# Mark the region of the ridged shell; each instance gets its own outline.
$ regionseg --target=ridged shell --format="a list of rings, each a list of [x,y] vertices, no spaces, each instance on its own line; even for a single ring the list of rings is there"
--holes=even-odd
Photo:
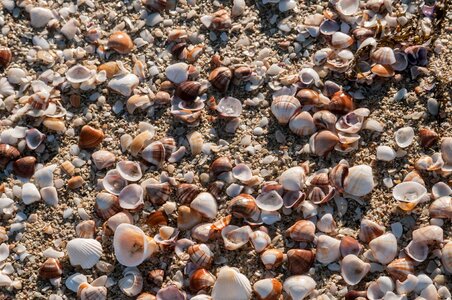
[[[166,151],[164,145],[159,141],[155,141],[150,144],[145,148],[143,150],[141,156],[142,154],[143,159],[158,167],[162,165],[165,160]]]
[[[408,274],[413,274],[414,272],[414,263],[411,259],[407,258],[399,258],[401,259],[396,259],[389,264],[386,269],[393,279],[401,281],[403,281],[407,278]]]
[[[183,204],[187,204],[191,203],[194,198],[200,193],[200,189],[199,188],[196,184],[183,183],[178,185],[176,192],[176,196],[178,200],[179,203]]]
[[[291,118],[289,122],[289,127],[291,131],[297,135],[302,136],[310,135],[314,133],[316,131],[316,127],[314,123],[314,121],[310,113],[304,111],[295,116],[295,117]]]
[[[20,151],[19,153],[18,149],[13,146],[6,144],[0,144],[0,168],[2,168],[6,166],[10,160],[13,160],[19,157],[20,155]]]
[[[354,38],[342,32],[338,31],[339,32],[336,32],[332,35],[331,44],[333,47],[341,49],[347,48],[353,44],[354,42]]]
[[[213,260],[213,254],[207,245],[203,244],[196,244],[192,246],[190,246],[187,250],[188,255],[189,253],[190,259],[194,264],[200,268],[209,268]]]
[[[230,208],[231,214],[238,218],[250,219],[257,220],[260,214],[260,211],[257,205],[253,196],[246,194],[240,194],[232,199],[230,203]]]
[[[138,295],[142,291],[143,287],[144,280],[142,275],[138,268],[133,267],[129,267],[124,270],[123,275],[125,276],[119,280],[118,285],[120,289],[126,296],[130,297],[134,297]]]
[[[372,252],[373,257],[382,264],[387,264],[393,260],[396,256],[398,252],[397,245],[397,240],[395,236],[391,233],[386,233],[370,241],[369,246]]]
[[[396,61],[396,60],[393,49],[389,47],[381,47],[372,52],[371,57],[371,58],[375,63],[385,65],[391,65],[397,62]]]
[[[108,194],[110,193],[101,192],[96,196],[95,207],[95,211],[99,217],[100,217],[105,220],[106,220],[114,215],[120,211],[121,211],[121,208],[119,204],[119,199],[116,195]]]
[[[287,253],[288,268],[291,275],[300,275],[308,272],[313,265],[316,257],[316,254],[312,250],[298,249],[290,249]]]
[[[189,282],[190,288],[192,291],[197,292],[201,290],[206,290],[212,286],[215,282],[216,279],[215,276],[205,269],[201,268],[202,269],[198,269],[191,274]]]
[[[375,238],[382,235],[385,231],[385,229],[383,226],[376,223],[370,220],[366,219],[362,219],[360,226],[359,239],[364,242],[367,243],[374,239]]]
[[[213,86],[218,90],[223,93],[227,91],[228,88],[232,78],[232,72],[229,68],[225,67],[218,67],[211,72],[208,79]]]
[[[297,112],[300,109],[301,105],[298,99],[292,96],[286,95],[282,95],[275,98],[272,102],[271,106],[271,110],[273,114],[281,125],[286,125],[289,121]]]
[[[163,183],[150,183],[145,185],[146,195],[146,199],[150,201],[155,205],[163,205],[169,198],[171,194],[171,185],[167,182]]]
[[[77,292],[81,300],[106,300],[107,298],[107,288],[103,286],[94,286],[87,283],[82,283],[80,286],[79,291]]]
[[[201,89],[202,84],[196,81],[186,81],[182,83],[176,88],[175,95],[184,101],[192,102],[195,101],[198,96]]]
[[[227,300],[231,299],[240,300],[247,300],[251,299],[252,288],[250,283],[246,276],[242,274],[235,269],[227,266],[221,268],[219,272],[211,294],[213,300]]]
[[[63,273],[62,266],[60,262],[57,259],[53,258],[48,258],[41,266],[39,270],[39,276],[42,278],[48,279],[59,278]]]
[[[66,248],[70,261],[71,265],[75,266],[80,265],[84,269],[89,269],[93,267],[99,260],[103,253],[102,245],[96,240],[92,239],[79,238],[75,238],[68,242]]]
[[[448,196],[444,196],[433,201],[429,208],[430,216],[430,217],[435,218],[439,218],[452,219],[452,197]]]

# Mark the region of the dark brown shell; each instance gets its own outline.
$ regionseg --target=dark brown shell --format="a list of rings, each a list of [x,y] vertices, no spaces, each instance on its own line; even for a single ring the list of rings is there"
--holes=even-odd
[[[82,127],[79,137],[79,147],[83,149],[89,149],[94,148],[101,144],[103,140],[105,135],[101,129],[96,129],[94,128],[89,125],[86,125]]]
[[[300,100],[300,104],[303,105],[319,105],[319,94],[315,91],[311,89],[301,89],[301,90],[297,92],[296,97],[297,98]]]
[[[300,275],[308,272],[314,263],[315,259],[315,254],[312,250],[298,249],[292,249],[287,252],[288,265],[289,271],[292,275]]]
[[[166,9],[167,5],[167,0],[142,0],[142,3],[147,9],[157,11],[162,11]]]
[[[225,183],[222,181],[218,180],[216,181],[215,181],[210,184],[209,185],[207,189],[209,193],[210,193],[218,200],[220,197],[223,190],[225,186]]]
[[[352,291],[347,292],[344,297],[345,297],[345,300],[352,300],[360,298],[365,299],[367,299],[367,291],[363,290],[365,291],[350,290]]]
[[[0,144],[0,168],[2,169],[7,165],[9,161],[16,159],[20,156],[20,153],[18,149],[8,144]]]
[[[340,246],[340,251],[342,256],[344,257],[350,254],[353,254],[358,256],[362,249],[362,247],[360,243],[354,238],[349,236],[344,236],[341,241]]]
[[[255,199],[254,197],[248,194],[240,194],[232,199],[230,205],[231,214],[236,217],[239,218],[244,218],[246,219],[254,217],[260,213],[260,211],[256,204]]]
[[[354,105],[353,98],[349,95],[342,91],[337,91],[331,98],[331,100],[328,106],[328,109],[332,112],[340,114],[345,114],[353,110],[354,110]]]
[[[180,204],[187,204],[191,203],[196,196],[200,193],[200,189],[199,188],[196,184],[182,183],[183,184],[179,184],[176,191],[176,195],[177,199]]]
[[[32,156],[27,156],[16,160],[13,164],[13,170],[16,175],[17,176],[26,178],[30,178],[34,174],[35,170],[36,158]]]
[[[196,81],[186,81],[182,83],[176,88],[175,95],[184,101],[191,102],[195,101],[199,94],[201,87],[201,83],[200,83]]]
[[[419,133],[420,143],[422,147],[427,148],[431,147],[439,138],[438,134],[434,131],[426,128],[421,128],[419,131]]]
[[[346,177],[348,176],[349,168],[346,164],[340,163],[339,163],[330,171],[329,175],[329,179],[330,183],[334,188],[340,192],[344,192],[344,182]]]
[[[187,55],[187,43],[183,42],[181,42],[174,44],[171,48],[171,54],[175,57],[181,60],[182,60],[186,59]]]
[[[219,157],[213,161],[210,167],[210,170],[215,177],[225,172],[229,172],[231,171],[233,167],[231,162],[229,158],[227,157]]]
[[[7,47],[0,47],[0,66],[4,67],[5,68],[11,63],[12,59],[12,55],[11,50]]]
[[[208,79],[213,86],[219,91],[225,93],[228,88],[232,78],[232,72],[229,68],[225,67],[218,67],[211,72]]]
[[[149,214],[149,215],[146,220],[146,225],[147,223],[150,227],[154,227],[162,225],[165,226],[168,224],[168,218],[165,212],[160,210],[159,211],[155,211]]]
[[[249,79],[252,74],[252,69],[248,66],[241,66],[234,69],[234,78],[240,81],[246,80]]]
[[[60,278],[63,272],[61,263],[56,259],[52,258],[48,258],[42,265],[39,270],[39,273],[38,273],[41,278],[47,279]]]

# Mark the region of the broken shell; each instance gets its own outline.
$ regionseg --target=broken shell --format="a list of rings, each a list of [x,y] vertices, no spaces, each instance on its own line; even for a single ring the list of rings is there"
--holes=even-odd
[[[288,268],[291,275],[300,275],[308,272],[313,265],[316,258],[316,254],[312,250],[298,249],[290,249],[287,253]]]
[[[202,224],[196,225],[191,231],[191,235],[193,238],[194,239],[203,242],[207,242],[212,236],[212,224],[210,223],[204,223]]]
[[[354,254],[354,255],[358,256],[361,251],[363,247],[362,246],[355,238],[348,236],[344,236],[341,241],[340,248],[341,255],[344,257],[350,254]]]
[[[312,222],[308,220],[300,220],[295,223],[295,224],[288,228],[286,232],[290,237],[292,240],[301,242],[303,241],[310,242],[314,241],[315,237],[315,224]]]
[[[314,133],[316,131],[316,127],[314,123],[314,121],[310,113],[306,112],[307,111],[302,111],[302,112],[298,114],[294,117],[290,119],[289,123],[289,127],[291,131],[297,135],[302,136],[310,135]]]
[[[127,73],[125,74],[121,74],[114,77],[108,82],[108,87],[114,91],[126,97],[128,97],[132,95],[133,91],[137,86],[139,83],[139,79],[135,74],[131,73]]]
[[[316,260],[325,265],[329,264],[339,259],[340,255],[340,246],[341,242],[334,238],[327,235],[320,235],[317,241]]]
[[[339,13],[340,13],[345,16],[349,16],[353,15],[358,12],[360,1],[358,0],[340,0],[336,2],[335,7]]]
[[[283,95],[275,98],[272,102],[271,106],[271,110],[273,114],[281,125],[286,125],[289,121],[297,112],[300,109],[301,105],[298,99],[292,96],[287,95]]]
[[[66,248],[71,265],[75,266],[80,265],[84,269],[89,269],[93,267],[99,260],[103,253],[102,245],[98,241],[93,239],[79,238],[75,238],[68,242]]]
[[[46,135],[40,132],[38,129],[34,128],[31,128],[26,131],[25,141],[26,140],[27,147],[32,150],[34,150],[41,145],[42,142],[46,139]]]
[[[79,139],[79,147],[83,149],[87,149],[94,148],[101,144],[105,136],[102,130],[100,129],[96,129],[88,125],[84,125],[86,126],[83,126],[80,132]]]
[[[384,227],[370,220],[366,219],[362,219],[360,226],[359,239],[364,242],[368,243],[375,238],[382,235],[385,231]]]
[[[368,194],[373,190],[374,184],[372,170],[371,166],[363,165],[360,165],[349,168],[348,175],[345,179],[344,184],[344,191],[349,194],[359,197],[364,196]]]
[[[210,16],[202,16],[200,19],[202,24],[208,28],[212,30],[225,31],[231,28],[232,24],[229,12],[227,10],[221,9],[214,13]]]
[[[67,70],[66,74],[66,78],[70,83],[77,84],[87,81],[94,76],[95,76],[96,72],[85,67],[79,64],[76,65]]]
[[[164,10],[167,8],[168,2],[167,0],[142,0],[143,5],[150,10],[157,11],[159,12]]]
[[[232,72],[229,68],[225,67],[218,67],[211,72],[208,79],[211,84],[219,91],[225,93],[228,88],[232,78]]]
[[[105,220],[108,219],[120,211],[121,211],[121,208],[119,204],[119,198],[116,196],[108,193],[102,192],[96,196],[95,209],[96,212],[98,216]]]
[[[232,299],[239,300],[247,300],[251,299],[252,288],[250,282],[245,275],[242,274],[237,270],[228,266],[223,266],[220,270],[218,274],[217,279],[213,287],[211,295],[214,300]]]
[[[143,197],[144,193],[143,189],[140,185],[136,184],[131,184],[126,186],[120,191],[119,196],[119,205],[123,208],[132,210],[140,208],[144,204]]]
[[[430,217],[433,218],[437,218],[452,219],[452,197],[448,196],[444,196],[433,201],[429,208]]]
[[[256,252],[259,253],[266,249],[270,244],[271,243],[271,239],[269,235],[265,232],[261,230],[257,230],[249,234],[249,238]]]
[[[141,155],[143,159],[152,164],[158,167],[162,165],[165,160],[166,155],[166,151],[164,146],[162,142],[158,141],[155,141],[150,144],[145,148],[143,150]]]
[[[21,197],[24,204],[27,205],[38,201],[42,198],[37,188],[33,183],[27,182],[22,187],[22,192]]]
[[[389,47],[380,47],[371,53],[371,58],[375,63],[383,65],[391,65],[396,63],[396,60],[393,49]]]
[[[32,156],[27,156],[16,160],[13,164],[13,168],[15,175],[21,177],[25,178],[29,178],[34,175],[35,170],[36,158]]]
[[[140,264],[145,260],[158,251],[158,247],[154,240],[146,236],[142,230],[138,227],[130,224],[123,223],[118,226],[115,231],[113,243],[115,256],[119,263],[128,267],[134,267]]]
[[[307,173],[305,168],[300,166],[296,166],[298,167],[294,167],[290,168],[283,172],[279,178],[279,181],[282,185],[285,190],[292,191],[299,191],[305,186],[306,174]]]
[[[97,169],[100,170],[107,168],[113,165],[116,160],[116,157],[112,152],[104,150],[98,150],[91,155],[91,157]]]
[[[1,46],[0,49],[0,67],[1,65],[4,69],[5,68],[11,63],[12,59],[12,54],[11,50],[7,47]]]
[[[407,279],[403,281],[396,280],[396,289],[399,294],[408,294],[413,291],[416,287],[419,281],[417,276],[410,274],[408,274]]]
[[[125,269],[123,273],[124,277],[119,280],[118,285],[120,289],[126,296],[131,297],[137,296],[142,291],[143,287],[143,281],[144,283],[143,277],[141,273],[137,268],[133,267],[129,267]]]
[[[167,67],[165,72],[167,79],[176,84],[180,84],[183,82],[187,81],[188,77],[188,68],[189,66],[185,63],[176,63]]]
[[[316,286],[316,282],[309,276],[305,275],[296,275],[287,278],[283,284],[283,288],[286,293],[294,300],[301,300],[307,297],[314,291]]]
[[[261,260],[263,263],[266,269],[269,270],[275,269],[281,265],[283,261],[284,255],[282,251],[277,249],[268,249],[263,252],[260,256]]]
[[[314,69],[310,68],[302,68],[300,72],[299,73],[300,82],[307,86],[314,84],[317,86],[320,84],[320,79],[319,75]]]
[[[257,281],[253,286],[254,293],[255,293],[258,300],[279,300],[282,292],[282,285],[280,281],[278,279],[274,278],[265,278],[267,279],[262,279]]]
[[[128,34],[124,32],[120,31],[114,33],[109,37],[107,45],[110,48],[121,54],[126,54],[132,51],[134,45],[132,40]]]
[[[62,276],[63,272],[61,263],[56,259],[54,258],[49,258],[40,266],[38,275],[42,278],[49,279],[58,278]]]
[[[119,195],[123,188],[127,185],[127,180],[123,179],[118,170],[114,169],[108,171],[103,179],[102,183],[104,188],[110,193],[115,195]]]
[[[85,183],[84,179],[80,176],[72,176],[67,182],[67,187],[70,189],[77,189],[81,187]]]
[[[341,273],[344,280],[347,284],[354,285],[358,284],[366,275],[370,270],[370,264],[364,262],[355,255],[351,254],[345,256],[341,262]]]
[[[409,274],[413,274],[414,272],[414,263],[411,259],[407,258],[399,258],[401,259],[396,259],[389,264],[386,269],[392,278],[396,280],[403,281],[406,279]]]
[[[117,62],[111,61],[109,62],[107,62],[99,66],[97,69],[98,72],[103,71],[107,72],[106,73],[107,78],[110,79],[120,72],[121,69],[120,68]]]
[[[195,184],[194,184],[183,183],[178,185],[176,192],[176,196],[178,201],[182,204],[187,204],[191,203],[200,192],[200,191],[199,187]]]
[[[190,288],[192,291],[197,292],[201,290],[206,290],[212,286],[214,285],[216,279],[215,276],[205,269],[201,268],[202,269],[198,269],[191,274],[189,282]]]
[[[395,140],[398,146],[402,148],[405,148],[411,145],[414,139],[414,131],[412,127],[404,127],[399,129],[398,129],[395,134]]]
[[[56,188],[52,186],[47,186],[49,187],[44,187],[40,189],[40,193],[42,198],[46,204],[56,207],[58,204],[58,194]]]
[[[190,207],[198,212],[205,217],[209,219],[214,219],[216,216],[218,210],[218,206],[216,200],[213,196],[213,195],[207,192],[202,192],[196,196],[190,204]]]
[[[187,249],[188,256],[189,255],[190,256],[190,260],[197,266],[200,268],[209,268],[214,256],[213,254],[207,245],[203,244],[196,244],[191,246]]]
[[[140,180],[142,176],[141,168],[139,163],[138,162],[128,161],[121,161],[117,163],[116,168],[121,176],[122,177],[128,181],[134,182]]]
[[[406,181],[408,182],[403,182],[395,186],[393,190],[393,196],[396,200],[400,201],[399,207],[406,211],[410,211],[426,196],[427,192],[426,188],[418,182],[412,181]]]
[[[387,264],[393,260],[396,256],[398,252],[397,249],[397,240],[395,236],[391,233],[386,233],[370,241],[369,246],[372,252],[373,257],[382,264]]]

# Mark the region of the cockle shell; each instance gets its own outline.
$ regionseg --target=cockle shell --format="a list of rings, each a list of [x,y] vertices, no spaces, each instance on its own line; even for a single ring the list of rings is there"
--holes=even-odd
[[[300,300],[304,299],[310,295],[314,290],[316,286],[316,282],[309,276],[305,275],[296,275],[287,278],[283,284],[283,288],[286,293],[294,300]]]
[[[133,49],[134,45],[132,40],[128,34],[124,32],[120,31],[114,33],[109,37],[107,45],[110,48],[121,54],[125,54],[129,53]]]
[[[345,178],[344,185],[344,191],[349,194],[359,197],[364,196],[368,194],[373,190],[374,184],[372,170],[371,166],[363,165],[360,165],[349,168],[347,177]]]
[[[281,125],[286,125],[289,121],[296,113],[300,109],[301,105],[298,99],[292,96],[286,95],[276,96],[272,102],[271,106],[271,110],[273,114]]]
[[[84,269],[89,269],[93,267],[99,260],[103,253],[102,245],[95,239],[75,238],[68,242],[66,248],[72,266],[80,265]]]
[[[370,264],[364,262],[355,255],[350,253],[349,255],[345,256],[341,262],[341,273],[343,278],[347,284],[354,285],[358,284],[366,275],[370,270]]]
[[[4,67],[5,68],[11,63],[12,59],[12,54],[11,50],[7,47],[1,46],[0,49],[0,66]]]
[[[119,199],[116,195],[108,194],[110,193],[100,192],[96,197],[95,206],[95,210],[98,216],[105,220],[111,217],[120,211],[121,211],[121,208],[119,204]]]
[[[258,300],[277,300],[280,298],[282,291],[282,285],[280,281],[278,279],[274,278],[265,278],[267,279],[262,279],[257,281],[253,286],[254,293],[255,293]]]
[[[393,49],[389,47],[381,47],[372,52],[371,57],[371,58],[375,63],[385,65],[391,65],[396,63],[396,60]]]
[[[213,300],[227,300],[231,299],[240,300],[247,300],[251,299],[252,288],[250,282],[244,274],[240,273],[237,269],[227,266],[223,266],[220,270],[217,276],[217,279],[213,287],[211,296]]]
[[[315,238],[315,224],[312,222],[308,220],[302,220],[298,221],[293,225],[287,229],[287,233],[290,237],[292,239],[295,241],[301,241],[312,242]]]
[[[303,111],[298,114],[290,119],[289,123],[289,127],[291,131],[297,135],[302,136],[310,135],[314,133],[316,131],[316,127],[314,123],[314,121],[310,113],[306,112],[307,111]]]
[[[382,235],[385,231],[385,228],[377,223],[367,219],[362,219],[360,226],[359,239],[364,242],[367,243],[374,239],[375,238]]]
[[[131,297],[137,296],[142,291],[143,287],[144,280],[142,275],[138,268],[134,267],[129,267],[124,270],[123,274],[123,278],[119,279],[118,285],[120,289],[126,296]]]
[[[145,184],[146,181],[141,184],[143,185],[146,192],[146,199],[150,201],[155,205],[162,205],[169,199],[171,192],[171,187],[169,183],[168,182],[162,183],[147,183]]]
[[[162,165],[165,160],[166,156],[166,152],[165,147],[162,142],[158,141],[155,141],[150,144],[145,148],[143,150],[141,154],[142,158],[152,164],[158,167]]]
[[[372,252],[373,257],[382,264],[387,264],[393,260],[396,256],[398,252],[397,249],[397,240],[395,236],[391,233],[386,233],[370,241],[369,246]]]
[[[386,270],[390,275],[393,279],[401,281],[405,280],[409,274],[413,274],[414,272],[414,263],[411,259],[407,258],[399,258],[401,259],[396,259],[389,264],[388,265]]]
[[[209,268],[212,262],[214,254],[212,252],[206,244],[196,244],[191,246],[187,249],[187,253],[189,254],[190,258],[190,259],[194,264],[200,268]]]
[[[94,299],[99,300],[106,300],[107,298],[107,288],[103,286],[95,286],[86,282],[82,283],[81,283],[77,293],[81,300],[90,300]]]
[[[286,190],[291,191],[299,191],[305,186],[306,174],[307,173],[305,168],[300,166],[296,166],[298,167],[294,167],[290,168],[283,172],[279,178],[279,181]]]
[[[112,152],[104,150],[98,150],[91,155],[91,157],[97,169],[100,170],[107,168],[112,165],[113,165],[116,160],[116,157]]]
[[[39,269],[39,273],[38,273],[41,278],[49,279],[58,278],[63,274],[63,271],[61,263],[56,259],[54,258],[48,258],[41,266]]]
[[[66,73],[66,78],[70,83],[77,84],[87,81],[94,76],[95,76],[96,72],[95,70],[91,70],[79,64],[77,64],[69,69]]]
[[[313,265],[316,258],[316,254],[313,250],[297,249],[290,249],[287,253],[287,258],[288,266],[290,274],[295,275],[300,275],[308,272]]]
[[[427,192],[426,188],[418,182],[412,181],[407,181],[399,184],[394,187],[393,192],[393,196],[396,200],[400,201],[399,206],[404,210],[410,211],[426,196]]]
[[[441,243],[443,242],[443,230],[440,226],[434,225],[428,225],[417,229],[413,231],[412,236],[413,236],[412,240],[417,243],[433,244],[434,242]]]

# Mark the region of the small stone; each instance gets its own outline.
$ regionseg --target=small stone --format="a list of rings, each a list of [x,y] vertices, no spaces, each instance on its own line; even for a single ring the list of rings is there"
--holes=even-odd
[[[30,23],[32,27],[37,28],[41,28],[46,26],[50,20],[54,18],[53,14],[50,9],[39,7],[35,7],[30,10]]]
[[[439,105],[437,100],[433,98],[429,98],[427,102],[427,108],[429,113],[434,116],[438,115],[439,111]]]
[[[395,237],[398,239],[402,236],[403,232],[403,227],[401,223],[400,222],[396,222],[396,223],[391,224],[391,230]]]

